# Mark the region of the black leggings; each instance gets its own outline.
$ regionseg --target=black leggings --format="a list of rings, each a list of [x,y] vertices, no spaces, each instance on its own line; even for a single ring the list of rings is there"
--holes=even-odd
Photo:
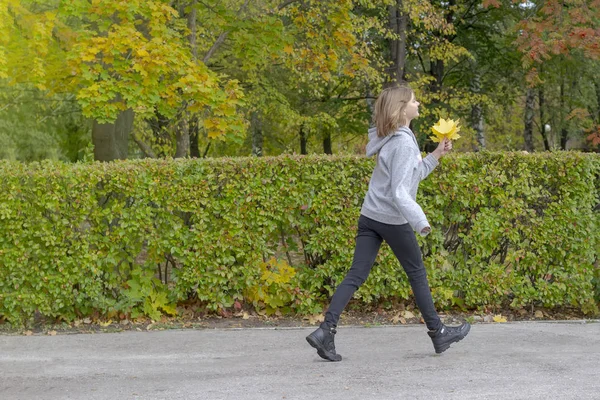
[[[358,231],[353,263],[343,282],[337,287],[325,316],[323,326],[336,327],[341,313],[355,292],[367,279],[383,240],[387,242],[407,274],[410,283],[419,309],[429,330],[435,330],[441,327],[441,322],[434,306],[420,249],[414,233],[409,224],[399,225],[392,225],[381,223],[361,215],[358,222]]]

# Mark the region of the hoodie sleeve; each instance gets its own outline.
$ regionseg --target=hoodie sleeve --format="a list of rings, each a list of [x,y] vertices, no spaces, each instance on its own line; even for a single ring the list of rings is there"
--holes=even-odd
[[[418,171],[420,178],[420,180],[424,180],[435,168],[439,163],[435,156],[430,153],[418,164]]]
[[[391,183],[393,189],[394,201],[398,209],[413,229],[415,231],[420,234],[424,228],[430,226],[428,221],[420,205],[413,200],[409,192],[413,174],[417,173],[422,180],[425,175],[423,176],[426,167],[423,166],[425,160],[419,161],[414,149],[409,146],[397,146],[392,162]],[[426,173],[428,174],[435,166],[434,166]]]

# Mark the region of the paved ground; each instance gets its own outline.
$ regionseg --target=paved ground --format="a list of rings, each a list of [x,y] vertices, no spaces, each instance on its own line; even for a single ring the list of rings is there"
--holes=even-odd
[[[336,340],[338,351],[345,357],[341,363],[323,362],[303,338],[312,330],[306,328],[288,329],[199,330],[46,336],[0,336],[0,400],[109,399],[192,399],[215,400],[331,399],[600,399],[600,323],[523,323],[474,325],[469,336],[442,355],[436,355],[423,326],[363,327],[340,327]]]

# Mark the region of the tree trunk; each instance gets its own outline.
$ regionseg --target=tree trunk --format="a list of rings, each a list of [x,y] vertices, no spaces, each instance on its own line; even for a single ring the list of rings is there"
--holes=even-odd
[[[475,132],[477,144],[476,151],[484,150],[486,146],[485,143],[484,126],[483,113],[481,104],[477,103],[472,106],[471,113],[472,126]],[[477,94],[481,93],[481,87],[480,74],[477,69],[475,64],[473,80],[471,82],[471,89],[472,93]]]
[[[568,136],[568,131],[566,127],[562,127],[561,130],[561,148],[562,150],[566,150],[567,146]]]
[[[442,88],[442,84],[444,73],[444,64],[443,60],[432,60],[430,70],[430,75],[435,79],[431,85],[431,91],[437,94],[441,92]],[[436,103],[440,101],[436,98]]]
[[[331,155],[332,153],[332,145],[331,134],[330,132],[326,132],[324,135],[323,140],[323,150],[325,154],[327,154]]]
[[[300,133],[300,154],[303,155],[307,155],[307,139],[306,134],[304,130],[304,125],[301,125],[299,135]]]
[[[155,109],[154,118],[147,120],[149,124],[154,136],[159,140],[170,141],[169,126],[170,120],[166,117],[161,114]],[[159,150],[157,156],[160,157],[165,157],[164,151]]]
[[[369,86],[367,82],[366,101],[366,102],[368,113],[371,117],[374,113],[375,96],[373,94],[370,87]],[[372,121],[371,120],[370,123],[370,127],[372,123]]]
[[[193,114],[195,115],[191,115],[189,122],[189,127],[190,149],[190,157],[195,158],[200,158],[199,143],[199,123],[197,115]]]
[[[251,117],[251,122],[252,144],[252,155],[259,157],[263,155],[263,134],[261,125],[260,120],[256,112],[252,112]]]
[[[597,107],[598,105],[597,114],[597,124],[600,124],[600,81],[598,80],[597,79],[594,83],[595,86],[595,90],[597,98]]]
[[[480,151],[486,149],[485,135],[484,126],[484,122],[482,108],[480,104],[472,105],[471,115],[473,123],[473,127],[475,131],[476,135],[477,145],[476,151]]]
[[[534,152],[533,137],[534,108],[535,100],[535,93],[533,88],[528,88],[526,96],[525,113],[524,145],[526,151],[530,152]]]
[[[197,0],[191,0],[189,5],[190,11],[187,17],[187,24],[190,34],[188,37],[193,58],[196,63],[198,57],[197,40]],[[198,117],[194,114],[190,114],[189,117],[188,122],[189,152],[190,157],[195,158],[199,158],[200,154],[198,146]]]
[[[542,137],[545,150],[548,151],[550,150],[548,135],[545,128],[546,124],[545,119],[544,107],[545,103],[544,89],[541,85],[538,90],[539,107],[540,119],[540,132]]]
[[[94,120],[92,130],[92,140],[94,147],[94,154],[95,160],[102,161],[110,161],[120,159],[126,159],[128,155],[128,141],[133,125],[134,114],[133,110],[129,109],[121,112],[114,123],[106,123],[102,124]]]
[[[188,119],[187,113],[183,112],[179,120],[178,124],[178,128],[176,134],[176,150],[174,158],[183,158],[188,156],[190,147],[190,137]]]
[[[198,57],[197,50],[197,26],[196,22],[197,14],[196,6],[197,4],[197,0],[191,0],[190,5],[190,12],[187,17],[187,24],[190,31],[190,35],[188,37],[193,57],[194,61],[196,61]]]
[[[430,65],[430,74],[436,80],[430,84],[431,92],[437,94],[441,93],[442,89],[444,74],[444,70],[445,68],[443,60],[431,60]],[[454,23],[454,7],[456,4],[456,0],[448,0],[448,13],[446,16],[446,22],[450,24]],[[437,96],[433,96],[432,104],[436,104],[440,102]],[[443,35],[443,38],[451,42],[453,38],[447,35]]]
[[[561,80],[560,89],[560,100],[561,120],[560,141],[560,145],[562,150],[566,150],[567,141],[568,137],[568,131],[566,127],[566,123],[564,115],[565,115],[565,86],[564,75]]]
[[[390,85],[398,84],[403,81],[405,76],[406,50],[406,33],[408,25],[408,16],[403,11],[403,5],[402,0],[397,0],[395,6],[388,6],[390,30],[399,37],[390,40],[390,52],[392,64],[389,69],[388,75],[389,77]]]
[[[431,95],[431,100],[429,108],[433,110],[440,106],[440,94],[442,90],[442,80],[444,73],[444,62],[441,60],[431,60],[429,74],[435,78],[429,85]],[[438,144],[431,141],[432,140],[427,140],[424,144],[423,150],[428,153],[434,151]]]

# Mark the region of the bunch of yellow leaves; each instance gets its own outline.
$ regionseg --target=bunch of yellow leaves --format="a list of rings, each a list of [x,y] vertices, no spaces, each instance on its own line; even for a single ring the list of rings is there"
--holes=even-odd
[[[444,139],[456,140],[461,137],[458,134],[460,128],[458,125],[459,121],[458,119],[455,121],[451,119],[446,119],[441,118],[432,128],[433,135],[431,138],[433,142],[440,142]]]

